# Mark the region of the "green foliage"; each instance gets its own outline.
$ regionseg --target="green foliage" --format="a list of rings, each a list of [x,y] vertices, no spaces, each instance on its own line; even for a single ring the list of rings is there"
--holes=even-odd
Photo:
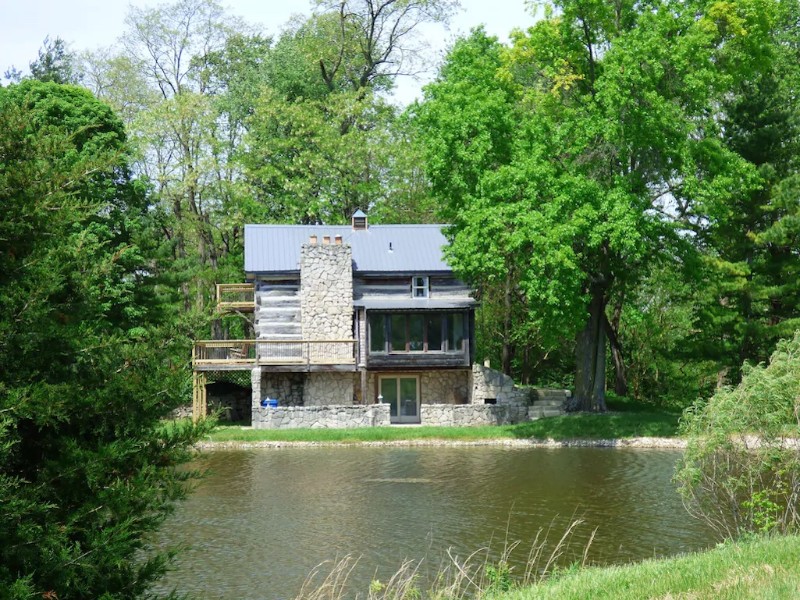
[[[708,522],[724,537],[735,537],[752,532],[778,531],[782,533],[796,531],[800,523],[800,457],[796,445],[800,430],[800,333],[792,339],[780,342],[768,365],[744,365],[741,383],[734,388],[721,389],[706,403],[699,402],[685,412],[682,429],[689,439],[689,445],[677,472],[676,478],[687,505],[694,514]]]
[[[358,208],[366,209],[383,194],[383,174],[391,169],[392,147],[390,124],[394,117],[393,109],[368,91],[335,93],[320,100],[285,100],[267,87],[258,100],[249,122],[248,151],[244,158],[247,175],[257,193],[256,198],[260,205],[259,222],[324,223],[346,223]]]
[[[780,192],[796,170],[796,104],[783,95],[797,91],[795,7],[767,0],[616,5],[565,0],[546,4],[545,18],[504,47],[478,30],[456,43],[416,114],[426,147],[429,178],[447,220],[453,223],[449,259],[460,275],[476,286],[496,327],[484,337],[501,346],[503,369],[528,380],[539,359],[519,361],[522,347],[546,357],[575,335],[578,366],[575,389],[582,405],[602,407],[606,306],[610,301],[625,312],[614,323],[615,350],[627,363],[639,398],[669,395],[665,402],[680,405],[713,382],[720,365],[748,357],[763,358],[781,331],[791,331],[797,314],[794,271],[796,267],[795,203]],[[648,295],[654,290],[668,314],[660,314]]]
[[[191,455],[188,448],[200,432],[189,425],[165,433],[158,422],[183,400],[177,393],[186,374],[170,362],[186,348],[160,321],[159,294],[148,274],[148,258],[136,242],[143,237],[149,222],[147,202],[127,171],[124,129],[110,109],[83,89],[30,80],[0,90],[0,289],[0,588],[12,598],[134,598],[144,595],[148,584],[166,570],[170,554],[138,559],[146,548],[145,535],[160,524],[175,500],[182,496],[191,473],[174,469]]]
[[[76,58],[74,53],[69,51],[65,41],[58,36],[53,41],[46,37],[38,53],[38,58],[29,65],[32,78],[42,81],[46,81],[63,84],[68,83],[77,83],[78,79],[75,68]]]
[[[511,575],[511,569],[508,563],[504,560],[500,560],[497,564],[487,564],[484,569],[484,575],[486,579],[486,593],[507,592],[513,587],[513,581]]]
[[[626,295],[618,334],[625,352],[629,393],[639,400],[662,406],[684,409],[696,398],[710,395],[717,382],[719,362],[705,358],[699,353],[698,330],[704,314],[704,307],[709,300],[703,281],[697,281],[699,270],[694,270],[684,262],[662,262],[657,263],[630,294]]]

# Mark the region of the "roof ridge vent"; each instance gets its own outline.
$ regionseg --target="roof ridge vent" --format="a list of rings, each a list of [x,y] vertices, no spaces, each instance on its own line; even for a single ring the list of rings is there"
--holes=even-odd
[[[368,217],[364,212],[359,209],[352,216],[352,230],[368,230]]]

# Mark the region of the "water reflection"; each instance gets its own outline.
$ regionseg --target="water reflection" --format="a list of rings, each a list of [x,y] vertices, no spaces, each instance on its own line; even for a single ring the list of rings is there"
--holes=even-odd
[[[362,592],[372,577],[387,578],[407,558],[425,561],[423,571],[439,566],[449,550],[462,557],[481,547],[491,546],[494,557],[501,552],[506,541],[522,540],[517,561],[525,561],[529,544],[540,528],[551,527],[556,540],[576,516],[587,523],[576,531],[573,548],[578,556],[594,528],[598,529],[588,557],[595,563],[622,562],[707,547],[712,539],[700,524],[688,519],[670,479],[678,452],[587,448],[541,449],[474,447],[385,448],[339,447],[210,452],[204,459],[211,474],[160,531],[159,545],[188,545],[178,560],[178,569],[161,585],[161,590],[176,588],[202,598],[253,599],[294,597],[306,575],[320,562],[350,555],[362,557],[352,577]]]

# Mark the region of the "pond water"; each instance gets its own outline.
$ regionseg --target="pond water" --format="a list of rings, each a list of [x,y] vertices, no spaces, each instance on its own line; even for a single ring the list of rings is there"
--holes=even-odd
[[[362,595],[373,576],[385,579],[397,570],[405,559],[423,560],[422,573],[446,563],[447,551],[462,558],[480,548],[489,547],[490,559],[497,559],[506,541],[521,541],[511,562],[520,573],[537,530],[553,527],[550,536],[554,543],[576,517],[585,520],[573,535],[568,561],[579,557],[596,527],[588,555],[590,563],[617,563],[705,548],[714,542],[710,532],[687,515],[670,480],[678,451],[585,448],[541,449],[493,447],[322,447],[207,452],[202,460],[210,473],[162,528],[156,544],[160,546],[184,546],[173,571],[159,586],[158,591],[174,589],[203,598],[239,600],[294,598],[306,576],[320,563],[350,555],[361,558],[350,580]]]

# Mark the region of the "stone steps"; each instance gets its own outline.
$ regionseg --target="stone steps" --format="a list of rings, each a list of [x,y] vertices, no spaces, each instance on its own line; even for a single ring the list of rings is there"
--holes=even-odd
[[[531,420],[548,417],[552,417],[564,415],[565,413],[564,408],[550,407],[530,406],[528,412],[528,416]]]
[[[531,420],[542,418],[560,416],[566,413],[565,406],[567,398],[570,396],[570,392],[566,390],[552,389],[537,389],[532,392],[534,400],[529,408],[528,415]]]
[[[546,399],[542,400],[534,400],[531,406],[546,407],[554,407],[563,408],[565,403],[565,399]]]

